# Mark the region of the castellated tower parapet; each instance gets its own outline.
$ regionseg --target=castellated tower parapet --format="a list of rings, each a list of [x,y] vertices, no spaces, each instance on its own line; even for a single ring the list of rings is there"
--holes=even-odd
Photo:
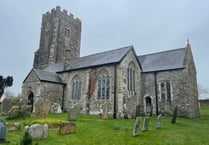
[[[55,10],[55,8],[48,12],[42,15],[42,20],[41,29],[40,40],[39,49],[35,52],[34,61],[33,67],[37,69],[43,69],[48,65],[52,63],[64,63],[69,65],[70,64],[70,60],[80,57],[80,52],[81,30],[81,22],[78,18],[74,18],[73,14],[68,14],[67,10],[62,10],[58,5]]]

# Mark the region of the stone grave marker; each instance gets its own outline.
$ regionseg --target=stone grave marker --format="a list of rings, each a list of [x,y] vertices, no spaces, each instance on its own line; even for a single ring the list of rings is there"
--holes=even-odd
[[[149,125],[149,117],[148,116],[144,118],[143,131],[148,131]]]
[[[69,134],[76,133],[76,124],[74,123],[69,123],[71,122],[67,123],[64,123],[60,125],[60,134],[65,135],[65,134]]]
[[[51,105],[50,112],[51,113],[62,113],[61,107],[59,103],[54,103]]]
[[[133,136],[135,136],[139,135],[139,130],[141,122],[141,117],[136,117],[134,128],[133,132]]]
[[[6,134],[7,130],[6,121],[2,119],[0,119],[0,143],[5,143],[10,141],[6,141]]]
[[[79,104],[74,104],[69,110],[68,116],[68,120],[71,121],[76,121],[76,117],[78,113],[79,115],[81,108]]]
[[[178,110],[178,106],[176,106],[174,110],[174,111],[171,123],[173,124],[176,123],[176,119]]]
[[[102,118],[104,119],[108,119],[109,117],[108,111],[109,109],[109,102],[104,102],[103,107],[103,111]]]
[[[51,104],[52,103],[48,100],[45,100],[42,98],[38,100],[35,105],[35,119],[46,119],[50,110]]]
[[[39,124],[34,124],[30,126],[25,126],[25,132],[28,131],[31,136],[32,140],[36,140],[45,139],[48,137],[48,125],[46,124],[43,125]]]
[[[140,105],[137,105],[136,108],[136,117],[140,117]]]
[[[16,123],[8,124],[7,125],[7,130],[8,132],[15,131],[19,131],[21,128],[21,123],[19,122],[14,122]]]
[[[162,127],[162,123],[161,116],[163,115],[160,114],[157,118],[157,124],[156,128],[159,129]]]

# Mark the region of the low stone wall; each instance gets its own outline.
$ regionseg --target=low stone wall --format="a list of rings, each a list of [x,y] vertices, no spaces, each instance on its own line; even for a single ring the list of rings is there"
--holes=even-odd
[[[201,107],[209,107],[209,99],[205,99],[203,100],[199,100],[200,106]]]

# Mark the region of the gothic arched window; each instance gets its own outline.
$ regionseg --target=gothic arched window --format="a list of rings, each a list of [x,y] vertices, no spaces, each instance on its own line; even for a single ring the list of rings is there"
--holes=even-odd
[[[160,85],[160,95],[161,99],[165,101],[166,100],[170,102],[171,100],[171,83],[168,81],[164,82],[161,82]]]
[[[135,92],[135,66],[133,62],[131,62],[128,67],[127,72],[127,85],[128,91],[131,91]]]
[[[79,77],[77,76],[75,76],[72,80],[72,99],[75,100],[75,99],[78,100],[81,98],[81,82]]]
[[[98,76],[97,83],[97,96],[98,94],[97,98],[100,99],[109,99],[110,95],[110,79],[107,71],[103,69],[102,72],[101,70]]]

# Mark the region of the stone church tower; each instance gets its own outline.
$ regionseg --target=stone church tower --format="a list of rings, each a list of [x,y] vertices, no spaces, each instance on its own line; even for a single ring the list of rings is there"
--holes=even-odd
[[[35,53],[34,61],[33,66],[36,69],[43,69],[50,64],[55,63],[64,63],[65,66],[69,65],[69,64],[72,59],[80,57],[80,52],[81,30],[81,22],[78,18],[74,18],[72,14],[68,15],[66,10],[61,11],[61,8],[57,5],[56,9],[52,9],[51,12],[48,12],[42,15],[42,22],[40,40],[40,44],[39,48]]]

